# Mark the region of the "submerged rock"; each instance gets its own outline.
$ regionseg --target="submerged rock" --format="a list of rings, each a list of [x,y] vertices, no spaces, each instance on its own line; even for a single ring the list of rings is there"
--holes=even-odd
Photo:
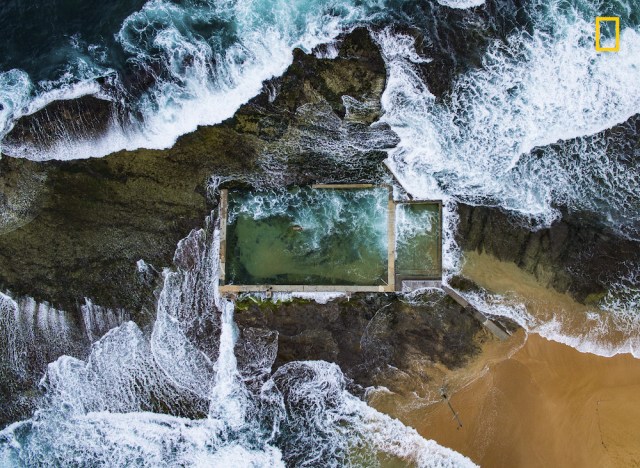
[[[554,288],[560,292],[567,292],[580,302],[594,302],[603,297],[612,282],[618,279],[625,268],[625,262],[631,261],[640,264],[640,242],[623,238],[598,222],[596,218],[585,213],[573,214],[565,213],[564,217],[548,228],[536,230],[530,229],[521,219],[498,208],[459,204],[458,209],[460,223],[457,235],[457,241],[463,250],[474,250],[491,254],[503,261],[510,261],[532,274],[545,286]]]

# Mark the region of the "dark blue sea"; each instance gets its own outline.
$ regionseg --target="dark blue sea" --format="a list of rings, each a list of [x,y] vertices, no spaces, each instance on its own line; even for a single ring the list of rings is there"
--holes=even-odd
[[[387,72],[381,119],[398,135],[400,143],[388,152],[387,163],[407,191],[417,198],[498,206],[537,227],[549,226],[565,211],[592,212],[602,224],[633,240],[640,238],[640,151],[636,139],[622,140],[608,130],[619,125],[635,125],[632,120],[640,111],[640,2],[634,0],[294,0],[5,0],[0,6],[0,139],[6,136],[20,118],[38,111],[55,101],[90,95],[117,103],[123,118],[96,141],[63,140],[48,148],[0,143],[3,155],[40,161],[101,157],[122,149],[171,147],[179,136],[232,117],[239,107],[262,91],[264,81],[282,75],[291,63],[294,48],[331,58],[331,44],[356,27],[368,28],[385,61]],[[49,399],[31,418],[0,431],[0,466],[288,466],[294,458],[302,466],[339,466],[354,460],[375,466],[378,452],[411,460],[417,466],[468,466],[471,460],[419,436],[414,430],[378,412],[348,392],[344,375],[336,365],[324,362],[295,362],[282,367],[264,386],[258,400],[238,374],[234,345],[233,304],[204,290],[194,292],[186,287],[194,281],[215,282],[217,272],[205,260],[215,245],[200,253],[202,264],[193,272],[171,272],[165,279],[153,331],[149,337],[130,321],[112,330],[95,344],[86,360],[62,356],[47,369]],[[178,302],[203,301],[222,314],[218,361],[207,361],[180,330],[171,312]],[[637,340],[640,266],[628,265],[629,274],[609,303],[620,330]],[[169,408],[184,391],[206,403],[208,417],[198,420],[146,411],[144,398],[161,397]],[[600,53],[595,50],[595,16],[618,16],[621,23],[619,52]],[[551,338],[593,353],[606,354],[600,336],[568,336],[552,322],[534,324]],[[455,219],[445,226],[445,268],[455,268]],[[509,315],[525,327],[534,322],[521,309],[496,308],[495,313]],[[294,395],[307,412],[288,414],[283,394]],[[606,45],[616,39],[609,24],[602,31]],[[13,310],[12,299],[2,295],[0,309]]]

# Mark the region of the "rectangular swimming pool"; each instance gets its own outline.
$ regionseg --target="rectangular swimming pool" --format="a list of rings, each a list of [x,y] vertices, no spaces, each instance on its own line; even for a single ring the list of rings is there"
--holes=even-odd
[[[229,191],[226,225],[225,283],[229,285],[386,285],[389,281],[389,245],[388,226],[390,206],[390,190],[385,187],[355,188],[323,188],[297,187],[286,190],[263,192]]]
[[[397,281],[413,279],[440,279],[442,275],[442,253],[441,204],[430,202],[410,202],[406,203],[398,203],[396,210],[396,249],[395,272]]]
[[[354,185],[324,185],[259,192],[234,190],[221,192],[220,214],[221,240],[220,262],[221,268],[220,283],[222,292],[263,291],[351,291],[388,292],[402,289],[402,280],[439,280],[442,275],[442,211],[440,202],[394,202],[390,186]]]

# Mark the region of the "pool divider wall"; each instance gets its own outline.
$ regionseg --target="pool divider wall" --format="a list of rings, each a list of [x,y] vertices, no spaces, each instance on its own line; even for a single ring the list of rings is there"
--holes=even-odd
[[[395,250],[396,240],[396,230],[395,226],[396,222],[396,204],[393,198],[393,190],[391,186],[389,186],[388,217],[387,231],[388,237],[388,287],[391,292],[396,290],[395,264],[396,248]]]
[[[443,206],[442,201],[439,201],[439,228],[440,248],[438,251],[438,256],[440,268],[440,279],[442,278],[443,262],[443,246],[444,242],[443,235]]]
[[[224,284],[225,279],[226,257],[226,244],[228,205],[228,190],[223,188],[220,192],[219,214],[220,242],[220,251],[219,249],[220,261],[219,278],[221,284]]]
[[[442,202],[437,200],[413,200],[396,202],[393,198],[393,187],[388,184],[312,184],[311,189],[362,189],[380,187],[385,187],[389,190],[387,227],[388,235],[388,260],[387,285],[266,285],[245,285],[225,284],[227,217],[228,219],[228,189],[220,189],[219,215],[220,237],[220,271],[219,292],[224,293],[257,292],[345,292],[349,293],[358,292],[394,292],[402,290],[402,278],[396,278],[395,269],[396,245],[396,208],[398,204],[423,203],[439,204],[439,230],[440,244],[442,240]],[[432,281],[441,279],[441,274],[437,277],[421,278],[410,278],[416,285],[421,279]],[[438,258],[440,266],[442,265],[442,247],[438,251]]]

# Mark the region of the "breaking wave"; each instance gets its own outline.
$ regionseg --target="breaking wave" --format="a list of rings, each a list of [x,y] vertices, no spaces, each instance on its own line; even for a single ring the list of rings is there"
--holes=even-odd
[[[132,322],[124,322],[95,342],[85,360],[64,355],[49,365],[41,383],[46,395],[32,419],[10,425],[0,433],[0,465],[28,466],[76,461],[84,465],[191,466],[379,466],[381,461],[392,460],[420,467],[448,467],[475,466],[468,458],[420,437],[416,431],[366,405],[348,391],[348,381],[337,365],[321,361],[290,362],[271,373],[277,344],[250,333],[240,334],[233,320],[234,304],[217,294],[219,238],[216,231],[194,231],[178,245],[175,260],[179,270],[164,272],[164,286],[158,301],[156,321],[149,336]]]
[[[52,148],[44,149],[28,145],[5,145],[2,149],[6,154],[38,160],[98,157],[121,149],[152,148],[160,149],[170,147],[180,135],[193,131],[200,125],[216,124],[232,116],[238,107],[260,92],[264,80],[281,75],[292,60],[292,49],[300,48],[308,52],[318,44],[329,42],[346,29],[373,18],[383,5],[375,0],[355,3],[333,0],[280,2],[243,0],[238,2],[198,1],[191,0],[179,3],[162,0],[150,0],[138,11],[128,16],[115,36],[117,45],[124,52],[125,60],[99,65],[94,61],[86,62],[84,67],[67,68],[58,78],[34,83],[26,72],[15,68],[0,75],[0,136],[5,135],[19,117],[33,113],[54,100],[70,99],[82,94],[95,94],[99,89],[97,79],[108,80],[107,92],[102,98],[126,103],[128,110],[124,125],[113,124],[106,134],[97,138],[78,141],[68,137]]]
[[[640,33],[629,19],[622,31],[620,54],[604,54],[595,52],[593,19],[599,10],[598,5],[584,2],[558,2],[551,3],[536,1],[525,7],[532,31],[518,29],[503,40],[497,38],[491,42],[482,60],[482,66],[465,72],[455,79],[451,92],[441,99],[436,99],[423,80],[416,62],[426,59],[407,45],[413,38],[386,30],[376,36],[388,66],[388,84],[383,98],[384,120],[399,136],[402,142],[389,153],[389,164],[406,189],[415,196],[427,198],[438,196],[451,197],[473,203],[498,205],[523,215],[542,225],[548,225],[558,217],[557,205],[598,212],[617,230],[628,237],[640,238],[640,213],[636,208],[640,202],[640,186],[635,182],[640,174],[636,155],[607,151],[616,137],[600,133],[626,121],[640,110]],[[572,143],[559,148],[549,145],[570,139]]]

